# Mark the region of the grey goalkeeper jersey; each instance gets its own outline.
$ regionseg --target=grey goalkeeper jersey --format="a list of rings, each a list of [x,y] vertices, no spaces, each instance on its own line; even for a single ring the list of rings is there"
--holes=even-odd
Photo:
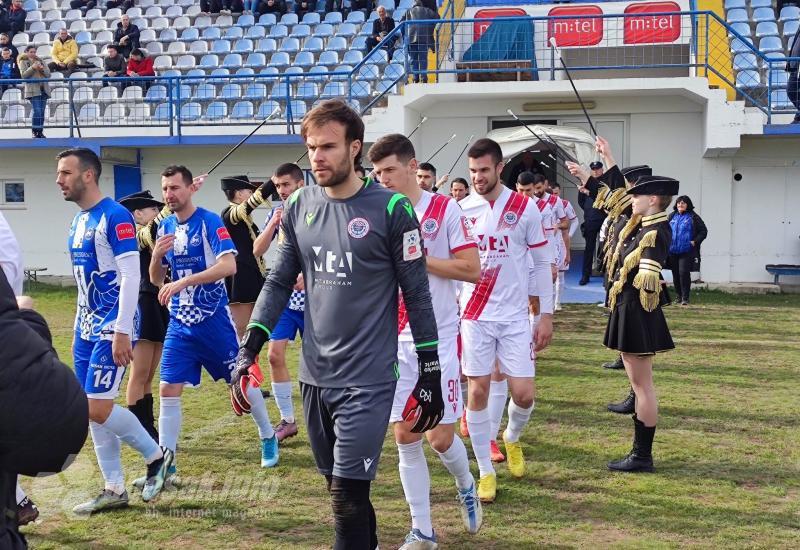
[[[298,273],[303,272],[306,290],[305,323],[299,379],[304,383],[322,387],[339,388],[380,384],[396,380],[398,317],[398,286],[402,290],[414,340],[419,349],[436,348],[437,330],[432,305],[418,220],[408,199],[366,179],[363,188],[352,197],[342,200],[329,198],[321,186],[303,187],[289,198],[281,223],[282,236],[276,262],[267,279],[255,306],[252,320],[270,331],[274,328],[295,284]]]

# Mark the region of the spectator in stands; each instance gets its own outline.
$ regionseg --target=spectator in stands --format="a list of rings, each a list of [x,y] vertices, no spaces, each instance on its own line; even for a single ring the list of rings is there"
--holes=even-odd
[[[12,44],[11,37],[6,33],[0,33],[0,48],[6,47],[10,49],[12,54],[12,59],[17,60],[19,56],[19,52],[17,48]]]
[[[127,71],[127,65],[124,58],[120,55],[116,44],[111,44],[107,46],[107,55],[104,61],[104,70],[103,87],[113,85],[119,87],[121,83],[118,81],[114,82],[109,78],[125,76]]]
[[[70,7],[73,9],[79,9],[85,17],[87,11],[96,7],[98,2],[95,0],[70,0]]]
[[[395,27],[395,22],[393,18],[387,16],[387,12],[384,6],[379,5],[376,11],[378,16],[373,22],[371,35],[367,38],[366,45],[366,51],[367,53],[374,49]],[[396,41],[396,39],[390,43],[385,45],[389,59],[391,61]]]
[[[134,6],[134,0],[109,0],[106,4],[107,9],[119,8],[124,13],[130,8]]]
[[[127,58],[132,50],[140,48],[139,36],[140,38],[140,31],[137,25],[131,23],[128,15],[124,14],[118,24],[114,34],[114,43],[118,45],[119,52],[123,57]]]
[[[794,118],[793,123],[800,123],[800,76],[798,75],[800,67],[800,61],[796,58],[800,58],[800,28],[797,29],[789,48],[789,57],[794,59],[787,63],[788,77],[787,94],[790,100],[798,110]]]
[[[79,48],[74,38],[68,32],[66,28],[61,28],[52,45],[51,56],[52,60],[48,65],[50,71],[60,71],[66,77],[76,70],[78,62],[78,56]]]
[[[434,33],[435,29],[435,24],[412,24],[408,27],[406,40],[408,53],[410,60],[413,82],[417,83],[422,82],[427,84],[428,58],[428,50],[434,51],[435,47]],[[416,0],[413,6],[404,16],[402,20],[415,21],[439,19],[439,13],[423,5],[421,0]]]
[[[313,13],[315,9],[316,2],[312,0],[303,0],[296,2],[295,13],[298,18],[301,22],[306,13]]]
[[[700,271],[700,245],[707,236],[707,227],[699,215],[695,212],[693,204],[690,198],[684,195],[677,198],[673,211],[668,218],[672,232],[672,239],[670,247],[668,263],[672,271],[677,298],[681,305],[688,305],[691,285],[691,271]]]
[[[458,177],[453,180],[450,187],[450,194],[457,202],[469,195],[469,185],[467,181],[463,178]]]
[[[258,3],[256,10],[256,14],[259,16],[266,13],[271,13],[275,14],[276,18],[279,19],[288,11],[284,0],[263,0]]]
[[[341,12],[343,13],[346,9],[344,0],[326,0],[325,11],[327,13],[335,11]]]
[[[22,4],[22,0],[11,0],[10,8],[5,2],[0,10],[0,31],[7,32],[13,39],[13,35],[24,30],[27,13]]]
[[[154,62],[152,58],[148,57],[144,51],[140,49],[134,49],[131,53],[127,66],[127,76],[131,78],[148,77],[154,77],[155,73],[153,67]],[[143,90],[147,91],[153,82],[149,80],[133,82],[132,84],[142,86]]]
[[[38,81],[26,83],[24,87],[24,97],[30,101],[32,106],[32,133],[34,138],[44,138],[43,130],[46,105],[49,95],[50,87],[47,82]],[[51,74],[49,68],[36,54],[36,47],[29,44],[19,59],[19,68],[22,78],[26,80],[49,79]]]
[[[364,13],[365,19],[368,15],[372,5],[374,4],[373,0],[351,0],[350,5],[350,12],[360,11]]]
[[[7,47],[3,47],[0,51],[0,95],[10,88],[16,86],[13,84],[5,84],[3,81],[11,79],[20,79],[21,77],[16,58],[13,57],[11,49]]]

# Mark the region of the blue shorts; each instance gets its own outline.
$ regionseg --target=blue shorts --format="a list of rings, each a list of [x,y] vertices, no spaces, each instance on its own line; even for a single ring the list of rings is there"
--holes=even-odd
[[[122,380],[126,371],[126,367],[118,367],[114,362],[112,354],[112,344],[111,340],[88,341],[76,336],[74,341],[73,358],[76,377],[84,389],[88,398],[97,399],[114,399],[118,396]]]
[[[274,328],[271,335],[271,341],[289,340],[294,341],[298,331],[302,338],[304,329],[304,312],[290,309],[286,307],[280,317],[278,322]]]
[[[207,371],[215,381],[222,379],[229,384],[239,348],[235,329],[229,309],[225,307],[200,323],[190,326],[184,325],[172,317],[168,326],[163,348],[160,373],[161,383],[175,384],[200,385],[201,367]]]

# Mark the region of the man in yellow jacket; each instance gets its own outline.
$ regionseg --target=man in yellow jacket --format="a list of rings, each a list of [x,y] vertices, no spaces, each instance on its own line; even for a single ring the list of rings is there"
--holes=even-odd
[[[52,61],[48,64],[49,70],[62,72],[65,78],[77,69],[79,48],[74,38],[68,33],[67,29],[61,28],[53,43],[51,53]]]

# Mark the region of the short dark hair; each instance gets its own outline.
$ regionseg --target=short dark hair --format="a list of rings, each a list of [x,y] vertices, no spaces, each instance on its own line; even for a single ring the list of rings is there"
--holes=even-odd
[[[685,195],[681,195],[675,200],[675,204],[673,210],[677,210],[677,204],[678,202],[682,202],[686,203],[687,207],[687,211],[691,212],[694,211],[694,207],[693,203],[689,197]]]
[[[557,182],[551,182],[550,184],[551,188],[561,188],[560,184]]]
[[[187,186],[191,184],[193,180],[193,176],[190,170],[186,167],[182,165],[170,165],[164,169],[161,174],[162,177],[171,177],[177,175],[181,175],[184,182]]]
[[[544,175],[540,173],[535,173],[532,181],[534,184],[545,183],[547,179]]]
[[[526,171],[522,171],[518,176],[516,183],[523,186],[531,185],[537,183],[536,178],[537,174],[532,173],[534,172]]]
[[[451,185],[452,187],[452,184],[459,183],[464,185],[465,189],[469,190],[469,184],[466,179],[460,177],[456,177],[452,182]]]
[[[469,158],[477,159],[486,155],[490,155],[494,164],[496,165],[502,162],[503,158],[502,150],[499,144],[493,140],[488,138],[481,138],[474,143],[469,149],[467,154]]]
[[[80,168],[83,171],[92,170],[96,180],[99,181],[102,171],[101,161],[95,152],[87,148],[79,147],[64,150],[56,156],[56,160],[61,160],[61,159],[73,156],[78,159]]]
[[[31,50],[32,48],[35,52],[37,49],[37,47],[33,45],[28,45],[25,49],[24,51],[27,52]]]
[[[386,135],[377,140],[368,151],[368,158],[373,164],[395,154],[400,162],[406,163],[416,156],[415,150],[411,141],[404,135],[395,133]]]
[[[435,176],[436,176],[436,168],[432,164],[427,162],[423,162],[418,165],[418,169],[422,170],[429,171]]]
[[[145,57],[145,53],[141,49],[137,48],[135,49],[134,49],[130,52],[130,56]]]
[[[119,47],[118,44],[114,43],[110,44],[109,43],[106,47],[108,51],[109,50],[113,49],[113,50],[118,52],[119,51]]]
[[[226,197],[228,201],[232,202],[234,200],[237,190],[235,189],[224,189],[223,192]]]
[[[304,116],[301,125],[301,137],[305,140],[311,127],[319,127],[331,122],[336,122],[345,126],[345,138],[348,146],[355,140],[360,141],[363,149],[364,135],[364,124],[359,114],[342,100],[333,99],[321,102]],[[354,165],[360,164],[362,150],[359,150],[354,160]]]
[[[293,163],[284,163],[279,166],[275,171],[275,176],[277,177],[290,176],[293,180],[298,181],[304,180],[304,175],[302,170],[297,164]]]

